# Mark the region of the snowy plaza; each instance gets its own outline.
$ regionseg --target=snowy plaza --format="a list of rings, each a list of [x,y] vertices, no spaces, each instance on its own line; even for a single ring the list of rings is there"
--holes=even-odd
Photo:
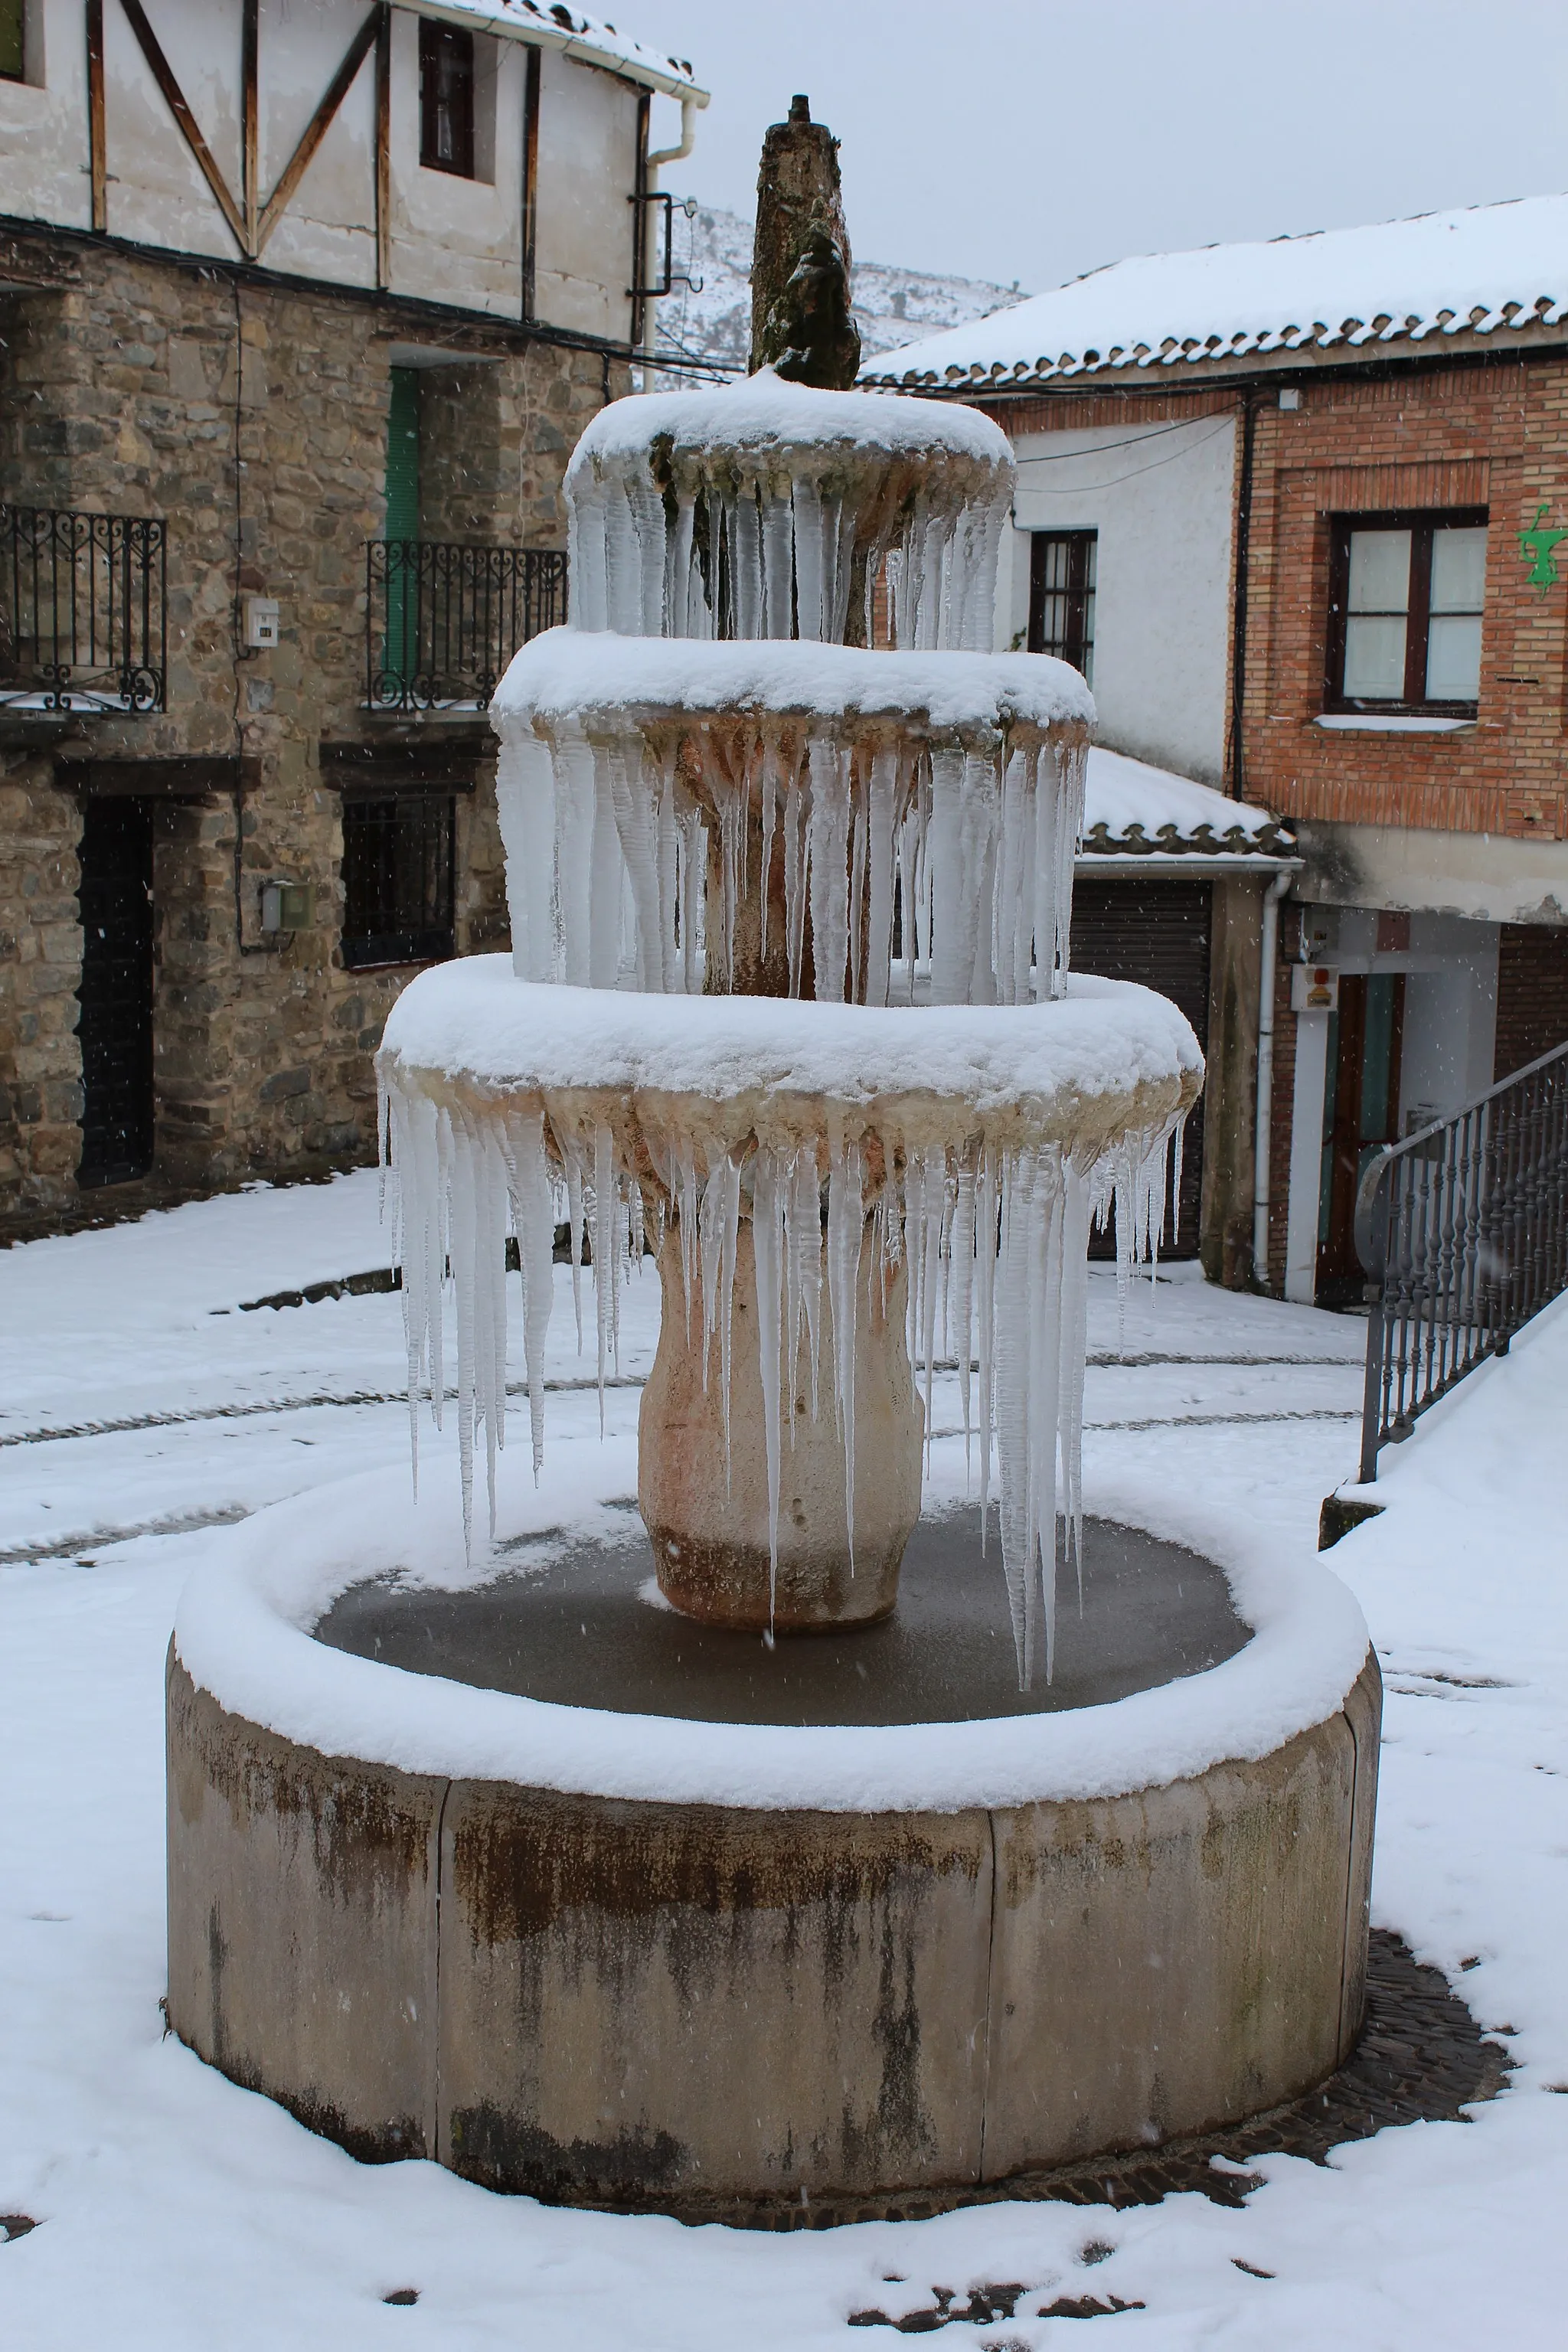
[[[1368,1615],[1387,1688],[1373,1919],[1444,1972],[1514,2063],[1506,2091],[1460,2122],[1419,2123],[1344,2146],[1326,2168],[1285,2156],[1256,2160],[1266,2183],[1232,2206],[1190,2192],[1121,2210],[1050,2202],[985,2205],[925,2221],[777,2236],[547,2208],[487,2193],[422,2162],[366,2168],[205,2066],[164,2030],[163,1662],[179,1591],[264,1506],[293,1496],[298,1523],[453,1520],[454,1441],[426,1438],[421,1503],[410,1500],[400,1302],[384,1293],[243,1311],[246,1302],[332,1284],[385,1263],[372,1172],[318,1188],[262,1190],[0,1257],[0,1308],[9,1333],[0,1435],[4,1784],[13,1791],[4,1913],[1,2209],[39,2224],[5,2251],[0,2301],[6,2340],[45,2352],[113,2336],[127,2346],[382,2345],[407,2333],[442,2347],[528,2343],[832,2346],[856,2311],[936,2309],[935,2291],[1021,2284],[1010,2321],[958,2332],[984,2345],[1053,2343],[1072,2326],[1031,2315],[1064,2296],[1128,2304],[1118,2335],[1158,2346],[1547,2346],[1560,2340],[1568,2128],[1563,1802],[1568,1659],[1555,1624],[1565,1476],[1554,1397],[1568,1376],[1568,1317],[1552,1309],[1385,1459],[1378,1496],[1389,1507],[1331,1555]],[[1181,1267],[1131,1289],[1120,1349],[1114,1273],[1092,1277],[1084,1469],[1089,1510],[1166,1528],[1238,1572],[1264,1554],[1310,1555],[1321,1503],[1354,1461],[1363,1326],[1356,1320],[1214,1291]],[[549,1481],[629,1496],[636,1414],[658,1308],[652,1268],[627,1286],[602,1439],[594,1357],[577,1355],[567,1267],[559,1267],[548,1364]],[[523,1411],[501,1462],[501,1516],[535,1508]],[[957,1379],[936,1374],[936,1452],[963,1483]]]

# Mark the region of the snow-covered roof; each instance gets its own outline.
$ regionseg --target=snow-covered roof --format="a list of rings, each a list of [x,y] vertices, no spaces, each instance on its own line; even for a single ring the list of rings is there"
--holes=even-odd
[[[1121,369],[1221,363],[1254,355],[1421,342],[1435,335],[1491,334],[1560,324],[1568,313],[1568,195],[1559,194],[1440,213],[1393,223],[1125,259],[977,321],[875,357],[862,373],[866,383],[906,387],[1033,383]]]
[[[1268,812],[1232,799],[1206,785],[1097,745],[1089,753],[1084,824],[1084,848],[1088,855],[1289,856],[1291,846]]]
[[[493,34],[561,50],[585,63],[607,68],[642,85],[705,108],[709,94],[698,86],[690,60],[658,54],[606,22],[563,4],[565,0],[421,0],[422,13],[456,23],[480,21]]]

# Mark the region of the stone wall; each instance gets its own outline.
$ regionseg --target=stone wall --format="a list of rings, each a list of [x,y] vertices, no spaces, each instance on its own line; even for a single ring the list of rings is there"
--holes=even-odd
[[[342,798],[320,747],[355,745],[393,764],[414,749],[458,786],[458,951],[505,944],[506,918],[489,736],[479,720],[390,719],[365,712],[365,541],[383,533],[389,370],[400,344],[474,351],[475,362],[427,371],[426,537],[563,548],[561,476],[583,425],[626,380],[599,354],[530,341],[522,331],[204,271],[88,243],[18,234],[0,240],[0,279],[26,289],[0,297],[0,497],[19,504],[165,517],[168,526],[168,710],[142,719],[5,720],[0,734],[0,1233],[265,1175],[314,1173],[374,1151],[374,1084],[368,1058],[410,967],[346,971],[342,959]],[[155,851],[157,1163],[149,1183],[78,1195],[80,1060],[75,1033],[80,959],[76,859],[83,762],[143,761],[159,809]],[[268,940],[260,930],[261,888],[271,878],[308,884],[314,897],[310,928]],[[246,790],[184,798],[174,762],[193,756],[243,761]],[[273,595],[281,606],[279,646],[252,655],[238,643],[241,598]]]

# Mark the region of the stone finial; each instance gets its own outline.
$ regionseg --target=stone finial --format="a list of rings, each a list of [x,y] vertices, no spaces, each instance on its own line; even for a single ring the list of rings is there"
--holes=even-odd
[[[789,380],[825,388],[848,389],[855,382],[860,357],[859,337],[849,310],[850,248],[843,215],[837,143],[826,126],[813,122],[807,96],[793,96],[787,121],[771,125],[765,135],[760,170],[752,281],[752,314],[751,369],[772,364]]]

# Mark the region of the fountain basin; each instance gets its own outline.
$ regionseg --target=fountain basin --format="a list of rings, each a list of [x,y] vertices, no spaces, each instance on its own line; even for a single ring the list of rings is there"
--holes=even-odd
[[[1057,1685],[1017,1694],[997,1564],[963,1566],[963,1518],[922,1521],[909,1549],[900,1611],[881,1626],[764,1650],[753,1638],[690,1624],[636,1597],[653,1563],[630,1541],[630,1446],[605,1446],[599,1497],[552,1531],[543,1504],[506,1536],[510,1581],[464,1577],[453,1515],[428,1508],[389,1522],[380,1480],[269,1510],[221,1541],[183,1600],[169,1662],[170,2023],[202,2055],[367,2158],[430,2156],[485,2185],[575,2201],[757,2220],[811,2200],[953,2191],[1227,2121],[1295,2096],[1342,2062],[1360,2026],[1380,1700],[1376,1669],[1354,1601],[1315,1560],[1223,1575],[1176,1546],[1101,1532],[1085,1588],[1106,1638],[1076,1652],[1072,1605],[1063,1603]],[[569,1703],[587,1690],[619,1692],[623,1705]]]

